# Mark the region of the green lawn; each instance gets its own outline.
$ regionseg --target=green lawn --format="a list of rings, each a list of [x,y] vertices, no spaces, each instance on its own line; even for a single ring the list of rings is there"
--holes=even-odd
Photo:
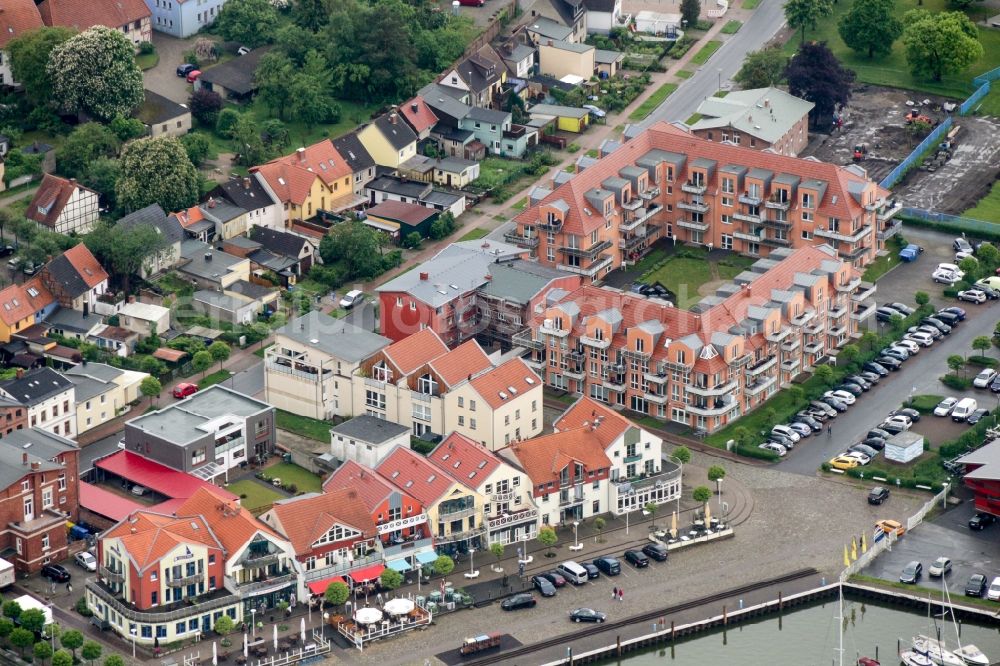
[[[679,70],[675,73],[677,77],[683,79],[688,79],[693,76],[693,72],[688,70]]]
[[[742,8],[748,10],[753,10],[757,8],[762,0],[743,0]]]
[[[241,497],[241,505],[252,513],[260,513],[270,507],[274,501],[284,498],[284,495],[261,484],[252,479],[244,479],[227,485],[226,489]]]
[[[629,119],[635,121],[640,121],[644,119],[656,108],[664,101],[678,88],[678,84],[670,83],[665,83],[655,91],[630,114]]]
[[[935,586],[931,587],[902,583],[897,580],[886,580],[866,575],[856,574],[849,577],[849,582],[901,590],[911,595],[918,596],[938,597],[941,593],[941,589]],[[963,597],[961,601],[962,605],[968,605],[984,607],[992,611],[1000,610],[1000,603],[977,597]]]
[[[727,22],[720,31],[721,33],[726,34],[734,34],[739,31],[743,24],[741,21],[733,19]]]
[[[459,240],[462,241],[478,240],[486,236],[489,232],[488,230],[480,228],[476,228],[471,230],[463,235]]]
[[[981,101],[977,107],[974,107],[980,115],[1000,116],[1000,83],[994,82],[991,88],[991,92]]]
[[[267,349],[275,343],[271,343],[262,347],[261,347],[254,352],[254,355],[260,358],[264,358]]]
[[[598,149],[590,149],[584,154],[588,157],[596,159],[600,156],[600,153]]]
[[[890,270],[901,262],[899,255],[902,246],[899,240],[899,236],[894,236],[886,245],[887,254],[876,258],[866,269],[863,275],[863,280],[870,282],[875,282]]]
[[[269,467],[264,470],[263,475],[266,479],[280,478],[284,485],[294,484],[300,492],[321,492],[322,488],[322,479],[317,475],[299,466],[292,463],[280,463]]]
[[[716,40],[711,40],[702,47],[691,59],[690,63],[697,65],[704,65],[711,57],[721,46],[723,42]]]
[[[276,424],[279,429],[286,430],[303,437],[329,443],[331,423],[329,422],[298,415],[278,409]]]
[[[198,387],[202,390],[225,381],[231,377],[232,373],[228,370],[222,369],[207,375],[198,382]]]
[[[703,117],[702,114],[696,112],[691,115],[684,123],[688,125],[692,125],[697,122]]]
[[[148,54],[140,54],[135,57],[136,63],[140,68],[142,70],[147,70],[155,66],[159,61],[159,56],[156,52]]]
[[[702,298],[697,289],[704,284],[713,280],[730,280],[753,263],[752,259],[733,255],[722,262],[709,263],[701,256],[676,256],[668,258],[665,263],[643,275],[642,281],[648,283],[660,282],[678,297],[677,307],[686,309]],[[687,254],[707,255],[707,249],[685,248]]]
[[[964,212],[963,216],[984,221],[1000,223],[1000,180],[994,183],[990,193],[979,201],[975,207]]]
[[[852,7],[852,0],[833,3],[833,14],[819,22],[816,30],[806,30],[806,40],[825,41],[843,65],[855,71],[859,82],[923,91],[963,99],[971,93],[971,79],[1000,65],[1000,30],[978,27],[980,37],[985,53],[984,57],[959,74],[946,76],[939,82],[915,78],[910,73],[901,40],[895,42],[891,53],[884,58],[868,59],[865,54],[858,54],[847,47],[839,36],[837,27],[840,17]],[[947,11],[947,0],[898,0],[896,5],[899,16],[912,9],[920,7],[931,12]],[[786,53],[792,56],[800,42],[800,33],[795,33],[785,46]]]

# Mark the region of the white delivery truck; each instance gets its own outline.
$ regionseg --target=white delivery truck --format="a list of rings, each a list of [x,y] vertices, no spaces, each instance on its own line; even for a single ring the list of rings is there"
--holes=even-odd
[[[0,589],[6,588],[15,583],[15,572],[14,565],[10,562],[0,558]]]

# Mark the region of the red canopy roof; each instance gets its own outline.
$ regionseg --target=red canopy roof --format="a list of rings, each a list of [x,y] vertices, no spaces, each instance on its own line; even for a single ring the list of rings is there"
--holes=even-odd
[[[175,470],[126,450],[121,450],[95,463],[97,467],[170,498],[189,498],[200,488],[205,487],[217,495],[227,500],[238,499],[236,495],[220,487],[186,473]]]
[[[378,577],[386,567],[382,564],[375,564],[350,572],[347,575],[356,583],[363,583]]]
[[[345,582],[342,576],[337,576],[329,578],[307,583],[312,594],[316,595],[320,595],[324,594],[329,585],[334,582]]]
[[[122,520],[134,511],[146,508],[142,505],[127,498],[122,497],[103,488],[81,481],[79,485],[79,506],[84,508],[114,521]]]

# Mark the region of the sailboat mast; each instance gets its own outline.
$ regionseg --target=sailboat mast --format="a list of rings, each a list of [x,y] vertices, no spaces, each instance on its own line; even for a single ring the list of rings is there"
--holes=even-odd
[[[839,640],[838,653],[838,662],[839,666],[843,666],[843,638],[844,630],[843,593],[842,582],[838,584],[838,602],[839,606],[838,631]]]

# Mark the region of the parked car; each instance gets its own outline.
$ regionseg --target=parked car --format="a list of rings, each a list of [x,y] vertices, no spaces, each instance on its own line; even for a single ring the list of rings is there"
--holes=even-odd
[[[801,439],[801,435],[793,430],[789,427],[784,425],[776,425],[772,428],[771,435],[778,435],[790,440],[794,443],[796,443]]]
[[[796,423],[803,425],[810,429],[813,433],[822,431],[822,424],[818,418],[804,411],[796,414],[793,421],[793,425]]]
[[[888,322],[898,318],[900,319],[905,318],[902,313],[890,307],[883,306],[878,308],[877,308],[875,312],[877,320],[883,322]]]
[[[179,399],[192,395],[198,391],[198,386],[192,383],[182,382],[175,386],[172,392],[173,397]]]
[[[973,425],[977,423],[985,417],[989,415],[989,410],[985,408],[979,408],[972,413],[966,420],[966,423]]]
[[[176,69],[176,76],[182,78],[186,78],[188,74],[196,69],[195,65],[189,63],[185,63],[180,65]]]
[[[845,392],[855,397],[859,397],[863,394],[864,390],[861,386],[848,381],[845,382],[835,387],[834,391],[839,392]]]
[[[777,433],[773,432],[767,435],[769,441],[773,441],[778,443],[790,450],[794,448],[795,442],[789,438]]]
[[[810,403],[811,407],[826,414],[829,417],[836,417],[838,412],[833,407],[826,403],[818,400],[815,400]]]
[[[988,582],[986,575],[981,573],[976,573],[971,576],[967,582],[965,588],[965,595],[972,597],[982,597],[986,591]]]
[[[997,371],[989,368],[985,368],[977,374],[973,381],[973,386],[979,388],[987,388],[998,375]]]
[[[886,348],[881,351],[881,355],[894,358],[901,362],[903,362],[909,359],[910,355],[909,351],[905,348],[894,345]]]
[[[910,584],[916,584],[922,575],[922,564],[917,561],[910,561],[903,569],[900,576],[900,582]]]
[[[977,512],[968,522],[969,528],[977,531],[982,530],[996,522],[996,517],[992,514],[981,512]]]
[[[988,300],[996,300],[1000,299],[1000,291],[985,285],[976,284],[973,288],[977,289],[983,292],[986,296]]]
[[[990,276],[979,279],[981,280],[976,281],[975,286],[983,286],[988,287],[994,289],[1000,289],[1000,272],[998,272],[996,276]]]
[[[624,552],[624,559],[635,567],[640,568],[649,567],[649,559],[642,551],[631,549]]]
[[[979,304],[986,302],[987,298],[985,293],[977,289],[968,289],[957,292],[957,300]]]
[[[941,310],[933,316],[935,318],[952,328],[957,327],[961,320],[957,315],[949,311]]]
[[[953,397],[948,397],[941,401],[934,409],[933,414],[936,416],[942,417],[949,416],[958,402],[958,399]]]
[[[902,362],[897,358],[890,356],[883,356],[876,357],[876,362],[883,366],[895,371],[900,369],[902,366]]]
[[[994,601],[1000,601],[1000,577],[995,577],[991,583],[988,589],[987,594],[987,599]]]
[[[870,490],[867,500],[870,505],[880,505],[886,501],[889,498],[890,492],[888,488],[880,486],[876,486]]]
[[[861,465],[860,460],[856,457],[844,455],[839,455],[829,461],[830,466],[836,469],[843,470],[852,469]]]
[[[86,570],[92,572],[97,570],[97,560],[89,551],[83,551],[78,553],[74,556],[74,560],[77,565]]]
[[[662,562],[667,560],[668,556],[668,550],[662,543],[649,543],[643,546],[642,551],[644,554],[657,561]]]
[[[882,451],[885,447],[887,438],[875,437],[869,437],[864,440],[861,443],[877,451]],[[892,436],[888,433],[886,433],[887,436]]]
[[[839,389],[824,392],[824,397],[831,397],[840,401],[849,406],[855,404],[856,400],[855,395],[847,391]]]
[[[822,424],[829,420],[830,416],[827,412],[814,407],[810,407],[799,414],[799,418],[808,417]]]
[[[898,415],[902,415],[907,417],[914,423],[920,421],[921,415],[919,411],[915,409],[906,407],[901,407],[901,408],[891,411],[889,415],[891,416]]]
[[[593,564],[589,562],[580,563],[580,565],[587,573],[588,579],[597,579],[600,575],[600,570]]]
[[[921,324],[932,326],[945,335],[949,335],[952,329],[953,328],[938,318],[928,316],[921,320]]]
[[[364,293],[362,290],[350,290],[339,302],[340,307],[347,310],[351,309],[359,303],[363,301]]]
[[[775,453],[780,457],[784,457],[787,453],[787,449],[782,445],[772,441],[767,441],[758,446],[760,448],[765,450],[769,450]]]
[[[915,309],[909,306],[898,302],[888,303],[888,306],[900,312],[906,316],[912,315],[915,311]]]
[[[965,273],[955,264],[951,263],[943,262],[939,263],[937,268],[940,270],[945,270],[957,274],[960,278],[964,277]]]
[[[71,575],[62,565],[56,564],[48,564],[43,566],[40,572],[41,577],[46,578],[56,583],[62,583],[70,581]]]
[[[892,428],[900,427],[907,431],[911,427],[912,421],[908,416],[901,414],[895,414],[886,418],[883,424],[880,428],[887,431],[892,432]],[[890,426],[890,428],[886,428],[885,426]]]
[[[956,306],[950,306],[941,309],[939,313],[947,312],[956,315],[960,321],[964,321],[966,319],[967,315],[966,311],[960,307]]]
[[[846,403],[831,395],[825,395],[819,399],[820,401],[825,403],[835,410],[840,413],[847,411],[848,407]]]
[[[621,573],[621,566],[619,561],[617,558],[610,556],[604,556],[594,559],[593,563],[600,571],[606,575],[613,576],[617,575]]]
[[[875,362],[867,362],[863,364],[862,368],[866,371],[872,372],[876,374],[880,377],[886,377],[889,373],[888,369],[879,363]]]
[[[878,384],[881,381],[881,377],[878,373],[866,370],[864,370],[858,374],[872,385]]]
[[[970,415],[978,409],[978,404],[976,400],[972,398],[964,398],[955,405],[951,413],[952,420],[956,422],[963,422],[967,420]]]
[[[874,428],[869,430],[865,438],[875,438],[888,439],[891,435],[886,431],[880,428]]]
[[[928,334],[935,341],[939,339],[943,336],[943,332],[936,327],[926,323],[922,323],[919,325],[908,328],[908,332],[909,334],[920,332]]]
[[[848,450],[841,454],[845,457],[857,459],[862,466],[869,464],[871,460],[871,457],[859,451],[854,451]]]
[[[946,557],[938,557],[930,566],[927,573],[932,577],[940,577],[950,573],[952,567],[952,563],[950,559]]]
[[[197,69],[193,69],[186,74],[186,79],[187,83],[194,84],[200,76],[202,74],[201,70]]]
[[[878,451],[862,443],[851,445],[848,450],[849,453],[862,453],[870,460],[877,456]]]
[[[595,105],[591,104],[584,104],[581,108],[587,109],[593,117],[598,119],[606,117],[606,112]]]
[[[973,248],[971,244],[963,237],[957,237],[953,242],[953,250],[958,251],[973,252]]]
[[[13,254],[17,249],[10,245],[0,247],[0,258],[4,258]]]
[[[536,575],[531,578],[532,584],[543,597],[551,597],[556,595],[556,589],[548,579],[540,575]]]
[[[998,375],[989,386],[990,391],[996,393],[1000,393],[1000,373]]]
[[[552,583],[554,587],[559,588],[564,587],[567,583],[566,579],[559,573],[554,571],[550,571],[539,574],[539,575],[547,579]]]
[[[813,434],[812,428],[808,425],[797,421],[794,421],[788,424],[788,427],[798,434],[802,438],[807,437]]]
[[[505,599],[501,602],[501,608],[506,611],[517,610],[523,608],[533,608],[537,603],[537,601],[531,593],[519,593]]]
[[[932,278],[935,283],[942,283],[952,285],[960,281],[962,276],[952,271],[938,268],[932,273]]]
[[[918,354],[920,350],[920,345],[917,343],[904,337],[903,339],[897,341],[893,346],[895,348],[899,347],[905,349],[911,357],[912,356]]]
[[[925,331],[922,331],[918,329],[917,331],[909,332],[902,339],[911,340],[924,347],[931,347],[935,339],[930,334]]]
[[[592,622],[601,623],[606,620],[606,614],[589,608],[578,608],[570,611],[569,615],[570,619],[575,622]]]
[[[862,388],[863,391],[867,391],[872,388],[872,384],[865,378],[859,375],[852,375],[845,378],[845,382],[852,383]]]

